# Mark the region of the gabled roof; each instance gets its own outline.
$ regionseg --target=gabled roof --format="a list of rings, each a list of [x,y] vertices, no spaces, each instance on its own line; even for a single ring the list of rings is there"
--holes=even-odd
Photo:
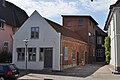
[[[0,6],[0,18],[2,21],[3,19],[5,23],[11,25],[15,27],[19,27],[25,22],[28,17],[28,16],[25,11],[13,4],[7,1],[5,1],[5,6],[1,5]]]
[[[109,29],[108,28],[108,24],[109,25],[112,13],[113,6],[114,7],[120,7],[120,0],[116,0],[118,1],[114,4],[109,6],[111,7],[109,8],[110,10],[105,24],[104,29],[105,30]]]
[[[101,28],[97,26],[96,29],[97,34],[100,34],[104,36],[107,36],[107,32],[106,34]]]
[[[91,20],[91,22],[92,20],[94,24],[97,25],[99,24],[89,15],[62,15],[62,17],[85,17]]]
[[[45,19],[56,31],[61,33],[63,35],[67,37],[70,37],[81,41],[85,42],[82,37],[81,37],[76,33],[58,24],[52,21],[45,18]]]
[[[112,5],[110,5],[110,9],[112,9],[114,7],[120,7],[120,0],[116,0],[118,1],[114,4]]]

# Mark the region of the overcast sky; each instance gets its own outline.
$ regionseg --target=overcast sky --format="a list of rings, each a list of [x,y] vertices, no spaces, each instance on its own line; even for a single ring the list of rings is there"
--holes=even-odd
[[[109,7],[110,5],[115,3],[118,0],[93,0],[93,2],[90,1],[92,0],[6,0],[8,1],[15,4],[16,5],[26,11],[29,16],[35,11],[33,10],[37,10],[42,16],[47,18],[51,20],[60,24],[62,24],[62,19],[61,15],[88,15],[92,16],[98,23],[101,28],[103,29],[106,19],[108,15]]]

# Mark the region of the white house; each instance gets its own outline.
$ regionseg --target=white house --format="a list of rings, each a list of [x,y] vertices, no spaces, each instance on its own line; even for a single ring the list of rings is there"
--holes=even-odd
[[[50,20],[43,18],[36,10],[20,28],[16,33],[13,38],[13,63],[15,63],[19,69],[26,69],[39,70],[49,68],[52,70],[59,70],[70,67],[74,66],[87,62],[86,60],[88,60],[88,44],[83,40],[81,36],[80,36],[75,32],[64,27]],[[29,41],[27,45],[26,45],[24,41],[26,39],[30,40]]]
[[[111,5],[110,8],[109,14],[105,25],[104,30],[107,30],[108,32],[108,36],[110,36],[111,44],[111,57],[110,64],[114,67],[114,71],[116,72],[120,72],[120,0],[118,0],[115,4]]]
[[[27,69],[32,69],[38,70],[46,68],[51,68],[53,70],[60,70],[60,42],[61,34],[56,31],[51,26],[37,11],[34,11],[33,13],[28,19],[21,27],[16,33],[13,37],[14,37],[13,46],[13,63],[15,63],[16,64],[18,68],[22,69],[26,69],[26,59],[25,50],[26,52],[25,43],[23,40],[25,40],[27,38],[29,40],[27,48]]]

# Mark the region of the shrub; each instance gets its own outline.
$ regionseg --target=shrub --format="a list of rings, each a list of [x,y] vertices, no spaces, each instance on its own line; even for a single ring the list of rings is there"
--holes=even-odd
[[[108,36],[106,37],[105,38],[105,44],[104,44],[105,46],[105,50],[106,62],[108,65],[110,62],[110,58],[111,60],[110,53],[110,37]]]
[[[0,63],[11,63],[12,61],[12,56],[10,52],[5,51],[1,51],[0,54]]]

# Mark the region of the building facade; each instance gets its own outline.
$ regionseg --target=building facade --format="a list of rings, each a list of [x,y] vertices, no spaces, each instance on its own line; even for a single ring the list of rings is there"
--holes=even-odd
[[[44,18],[36,11],[35,11],[22,26],[16,33],[14,36],[13,47],[13,63],[15,63],[19,69],[25,69],[26,67],[26,59],[27,61],[27,68],[30,69],[39,70],[48,68],[54,70],[59,70],[70,67],[82,64],[85,64],[85,58],[88,58],[88,56],[84,55],[86,53],[87,55],[88,51],[87,43],[81,40],[82,38],[78,35],[72,31],[63,27],[60,25],[54,22]],[[29,39],[27,50],[28,50],[27,55],[25,55],[26,48],[25,47],[25,43],[22,41],[27,38],[28,39]],[[27,58],[27,59],[25,58],[26,56]]]
[[[7,1],[3,0],[1,0],[0,3],[0,13],[1,11],[0,16],[0,52],[4,50],[9,52],[12,53],[13,41],[13,37],[12,37],[13,35],[17,30],[24,22],[28,17],[28,15],[24,11],[13,4]]]
[[[109,15],[108,15],[104,29],[105,30],[108,32],[108,36],[110,36],[110,37],[111,45],[110,43],[111,48],[110,53],[111,57],[110,64],[114,67],[114,71],[120,72],[120,53],[119,55],[120,49],[120,0],[118,0],[115,4],[111,5],[110,8]]]
[[[106,35],[107,37],[107,33],[106,33],[98,27],[96,27],[96,62],[105,62],[105,45],[104,47],[105,40],[104,42]]]
[[[72,31],[56,23],[49,20],[46,21],[58,32],[61,33],[61,40],[60,38],[61,42],[61,48],[60,46],[61,57],[61,62],[63,70],[65,68],[76,66],[79,65],[84,65],[88,62],[89,58],[88,60],[88,55],[89,49],[88,51],[88,46],[87,46],[88,44],[84,41],[83,40],[79,35]]]
[[[90,61],[87,63],[91,63],[96,61],[96,56],[95,58],[96,53],[95,55],[96,49],[96,28],[98,24],[91,16],[81,16],[77,15],[79,16],[75,15],[65,15],[61,16],[63,17],[63,26],[71,30],[76,33],[80,36],[81,36],[83,40],[87,43],[88,43],[88,50],[89,50],[87,54],[87,55],[89,59],[88,61]]]

